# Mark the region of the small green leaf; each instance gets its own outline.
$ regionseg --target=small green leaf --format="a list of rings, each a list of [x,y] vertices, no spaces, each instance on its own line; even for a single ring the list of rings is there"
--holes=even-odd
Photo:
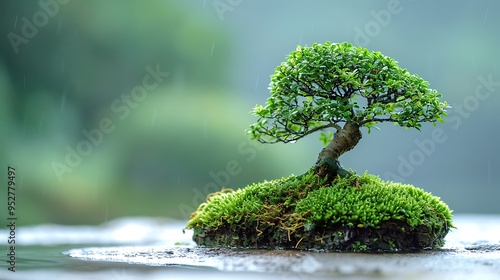
[[[328,133],[321,131],[318,139],[323,145],[325,148],[333,139],[333,133],[330,131],[328,131]]]

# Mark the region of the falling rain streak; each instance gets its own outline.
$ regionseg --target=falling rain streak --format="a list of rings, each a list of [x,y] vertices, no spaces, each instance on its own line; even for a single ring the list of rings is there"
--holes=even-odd
[[[59,19],[57,23],[57,29],[56,34],[60,35],[59,34],[61,33],[62,27],[62,19]]]
[[[258,86],[259,80],[259,76],[257,76],[255,84],[254,91],[256,91]]]
[[[26,130],[26,118],[27,120],[26,114],[25,114],[23,122],[23,127],[22,125],[23,131],[22,135],[25,136]]]
[[[476,60],[474,55],[471,55],[471,58],[474,69],[477,71],[477,65]]]
[[[483,21],[483,27],[486,23],[488,13],[488,9],[486,9]]]
[[[156,107],[153,113],[151,124],[151,128],[152,127],[155,125],[155,121],[157,112],[157,108]]]
[[[434,60],[433,55],[432,53],[428,53],[428,72],[429,76],[433,76],[434,64]]]
[[[488,169],[487,167],[488,173],[488,184],[491,184],[491,161],[488,161]]]
[[[63,112],[65,108],[66,100],[66,91],[64,91],[61,98],[60,112]]]
[[[206,139],[208,134],[208,121],[209,120],[205,119],[204,124],[204,129],[203,138]]]
[[[105,206],[104,211],[104,221],[106,222],[108,221],[109,211],[109,206]]]
[[[211,48],[211,52],[210,57],[214,56],[213,55],[215,43],[214,41]]]
[[[16,29],[18,19],[18,15],[16,15],[16,17],[14,25],[14,29]]]
[[[54,164],[56,156],[56,153],[55,155],[54,153],[53,158],[51,165]]]
[[[43,114],[40,119],[39,124],[38,131],[40,131],[43,123],[44,121],[45,116]]]
[[[21,191],[23,183],[23,176],[21,176],[19,182],[18,187],[19,185],[18,190]]]

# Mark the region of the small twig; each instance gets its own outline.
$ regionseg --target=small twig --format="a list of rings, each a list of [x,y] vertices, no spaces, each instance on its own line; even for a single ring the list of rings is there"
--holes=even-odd
[[[298,246],[300,243],[305,237],[304,235],[300,240],[296,243],[295,248],[298,248]]]

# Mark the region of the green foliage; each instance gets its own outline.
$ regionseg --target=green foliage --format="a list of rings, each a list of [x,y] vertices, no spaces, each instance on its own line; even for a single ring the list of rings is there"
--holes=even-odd
[[[367,245],[365,244],[363,244],[359,241],[355,241],[352,246],[354,251],[359,252],[367,251],[368,249]]]
[[[325,147],[333,140],[333,133],[330,131],[327,132],[321,131],[320,135],[319,140]]]
[[[422,122],[442,122],[446,113],[447,103],[438,101],[441,96],[436,90],[428,88],[429,84],[417,75],[412,75],[405,69],[400,68],[396,61],[378,52],[370,52],[366,48],[356,47],[348,43],[333,43],[327,42],[323,44],[314,44],[310,47],[299,47],[288,55],[287,60],[277,67],[271,78],[270,90],[271,94],[265,106],[257,105],[252,113],[260,119],[246,131],[256,140],[267,143],[295,141],[313,132],[331,127],[339,129],[341,123],[352,122],[369,129],[381,122],[393,122],[403,127],[420,129]]]

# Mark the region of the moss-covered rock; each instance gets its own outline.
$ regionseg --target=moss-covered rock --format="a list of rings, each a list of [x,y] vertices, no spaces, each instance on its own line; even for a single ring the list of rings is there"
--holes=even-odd
[[[329,251],[367,251],[374,252],[419,250],[441,247],[444,243],[444,237],[453,226],[451,212],[447,205],[438,198],[410,185],[384,181],[376,176],[367,174],[338,178],[331,183],[320,179],[311,171],[302,175],[257,183],[235,191],[227,189],[211,195],[207,199],[192,215],[186,227],[194,230],[193,240],[200,245],[213,247],[222,246],[258,248],[305,249],[313,249]]]

